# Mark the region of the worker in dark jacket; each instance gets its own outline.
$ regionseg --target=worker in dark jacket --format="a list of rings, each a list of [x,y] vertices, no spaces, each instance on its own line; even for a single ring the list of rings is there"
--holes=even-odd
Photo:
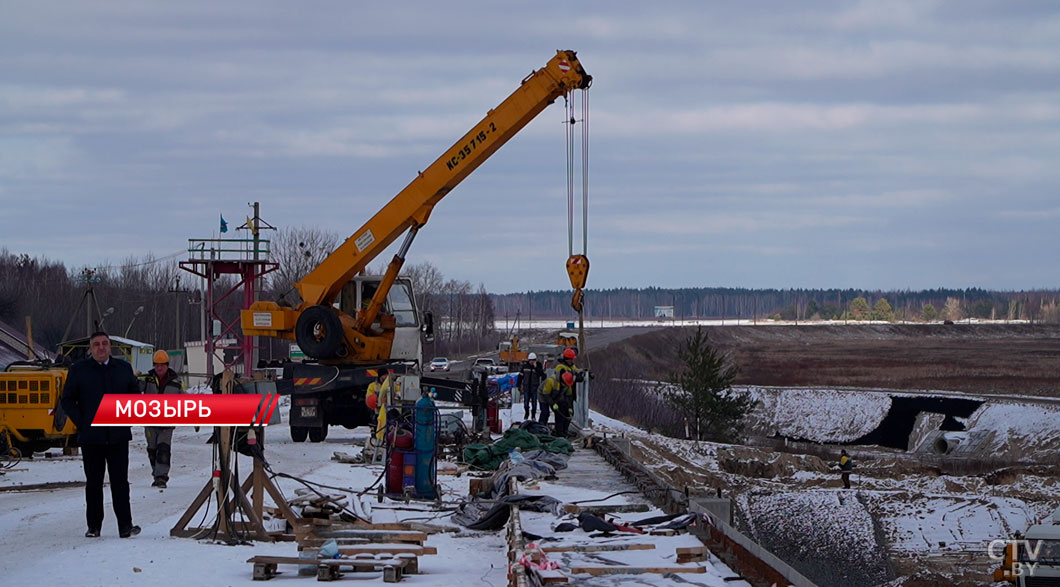
[[[847,453],[845,450],[841,450],[841,456],[839,461],[842,481],[845,489],[851,489],[850,478],[850,474],[853,469],[853,460]]]
[[[86,477],[86,517],[88,529],[84,535],[91,538],[100,536],[104,516],[103,483],[105,473],[109,472],[113,508],[118,522],[119,537],[126,538],[140,533],[140,528],[132,523],[128,477],[129,443],[132,438],[130,426],[92,426],[93,420],[105,394],[140,394],[140,387],[130,364],[111,355],[110,337],[100,330],[89,337],[90,356],[76,363],[69,369],[61,400],[61,407],[77,427],[77,434],[83,457],[83,465]]]
[[[154,480],[152,486],[164,489],[169,479],[169,473],[171,462],[171,450],[174,427],[168,427],[146,426],[144,430],[147,443],[147,450]],[[157,350],[153,357],[153,369],[144,376],[144,394],[179,394],[186,393],[177,373],[169,367],[170,358],[165,350]]]
[[[524,409],[524,420],[529,419],[536,419],[537,415],[538,401],[538,391],[546,376],[542,365],[537,361],[537,357],[534,352],[529,353],[527,361],[521,366],[519,383],[520,389],[523,395]],[[549,409],[545,405],[543,411]]]

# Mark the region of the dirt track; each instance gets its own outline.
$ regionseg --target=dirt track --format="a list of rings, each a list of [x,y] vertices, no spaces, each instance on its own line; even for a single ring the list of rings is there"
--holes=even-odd
[[[995,324],[919,325],[850,325],[820,325],[720,326],[707,328],[711,344],[730,353],[741,371],[737,384],[791,386],[827,385],[915,390],[922,389],[1060,397],[1060,325]],[[675,353],[677,346],[694,333],[694,326],[636,331],[591,334],[588,341],[593,362],[623,361],[645,376],[665,374],[677,368]]]

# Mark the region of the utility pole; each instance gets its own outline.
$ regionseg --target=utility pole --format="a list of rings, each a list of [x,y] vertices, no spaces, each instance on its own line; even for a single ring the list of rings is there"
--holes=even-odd
[[[182,349],[183,338],[182,333],[183,329],[180,319],[181,293],[189,293],[189,291],[181,289],[180,284],[180,276],[176,275],[174,279],[174,287],[167,291],[175,294],[175,338],[174,349]]]

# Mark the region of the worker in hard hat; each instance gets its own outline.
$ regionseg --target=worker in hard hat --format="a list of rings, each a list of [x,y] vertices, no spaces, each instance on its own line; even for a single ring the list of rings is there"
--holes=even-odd
[[[375,379],[369,385],[366,392],[366,405],[375,415],[375,420],[377,421],[376,432],[376,439],[382,441],[386,425],[386,412],[387,394],[390,388],[389,372],[384,369],[375,370],[371,369],[367,371],[370,376],[374,375]]]
[[[556,372],[560,374],[565,371],[568,371],[574,374],[577,382],[582,380],[580,369],[574,365],[574,362],[577,357],[577,354],[575,350],[571,348],[566,348],[561,355],[559,362],[556,367]]]
[[[169,477],[171,462],[172,440],[174,427],[145,426],[145,435],[147,442],[147,451],[151,465],[154,479],[152,486],[162,489],[166,488]],[[159,350],[154,353],[153,360],[153,368],[144,377],[142,386],[145,394],[177,394],[186,393],[177,373],[169,366],[170,358],[167,352],[163,350]]]
[[[541,392],[542,402],[549,402],[543,404],[542,411],[547,412],[550,406],[556,418],[554,432],[555,437],[563,438],[567,436],[570,421],[573,415],[573,407],[576,396],[575,383],[575,375],[570,369],[561,371],[558,367],[556,372],[546,380]]]
[[[566,348],[560,356],[559,361],[550,378],[556,380],[553,385],[549,385],[547,380],[540,393],[540,403],[542,407],[541,414],[539,422],[547,425],[550,411],[550,407],[554,404],[554,390],[558,388],[561,383],[562,374],[569,371],[574,377],[576,382],[580,380],[581,376],[581,371],[574,364],[577,354],[575,350],[571,348]]]
[[[543,366],[538,362],[536,353],[530,352],[526,362],[521,366],[520,371],[519,387],[523,395],[524,411],[524,420],[537,418],[538,400],[538,391],[546,377]],[[546,412],[549,407],[546,406],[541,409]]]

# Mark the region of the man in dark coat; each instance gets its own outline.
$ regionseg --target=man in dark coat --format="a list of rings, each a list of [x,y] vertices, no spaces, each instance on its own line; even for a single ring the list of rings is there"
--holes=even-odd
[[[126,538],[138,534],[141,529],[132,522],[128,476],[129,451],[128,446],[132,438],[130,426],[92,426],[92,422],[105,394],[138,394],[142,391],[130,364],[111,355],[110,337],[100,330],[90,336],[90,356],[74,364],[69,370],[62,394],[61,407],[77,427],[78,441],[82,451],[84,469],[86,476],[86,517],[88,529],[84,535],[91,538],[99,537],[104,517],[103,482],[105,473],[109,470],[113,508],[118,521],[119,537]]]
[[[543,367],[537,360],[536,353],[529,353],[527,361],[522,366],[520,370],[520,389],[523,394],[524,402],[524,420],[530,419],[537,420],[538,395],[538,391],[546,376]],[[544,412],[549,407],[542,407]]]

